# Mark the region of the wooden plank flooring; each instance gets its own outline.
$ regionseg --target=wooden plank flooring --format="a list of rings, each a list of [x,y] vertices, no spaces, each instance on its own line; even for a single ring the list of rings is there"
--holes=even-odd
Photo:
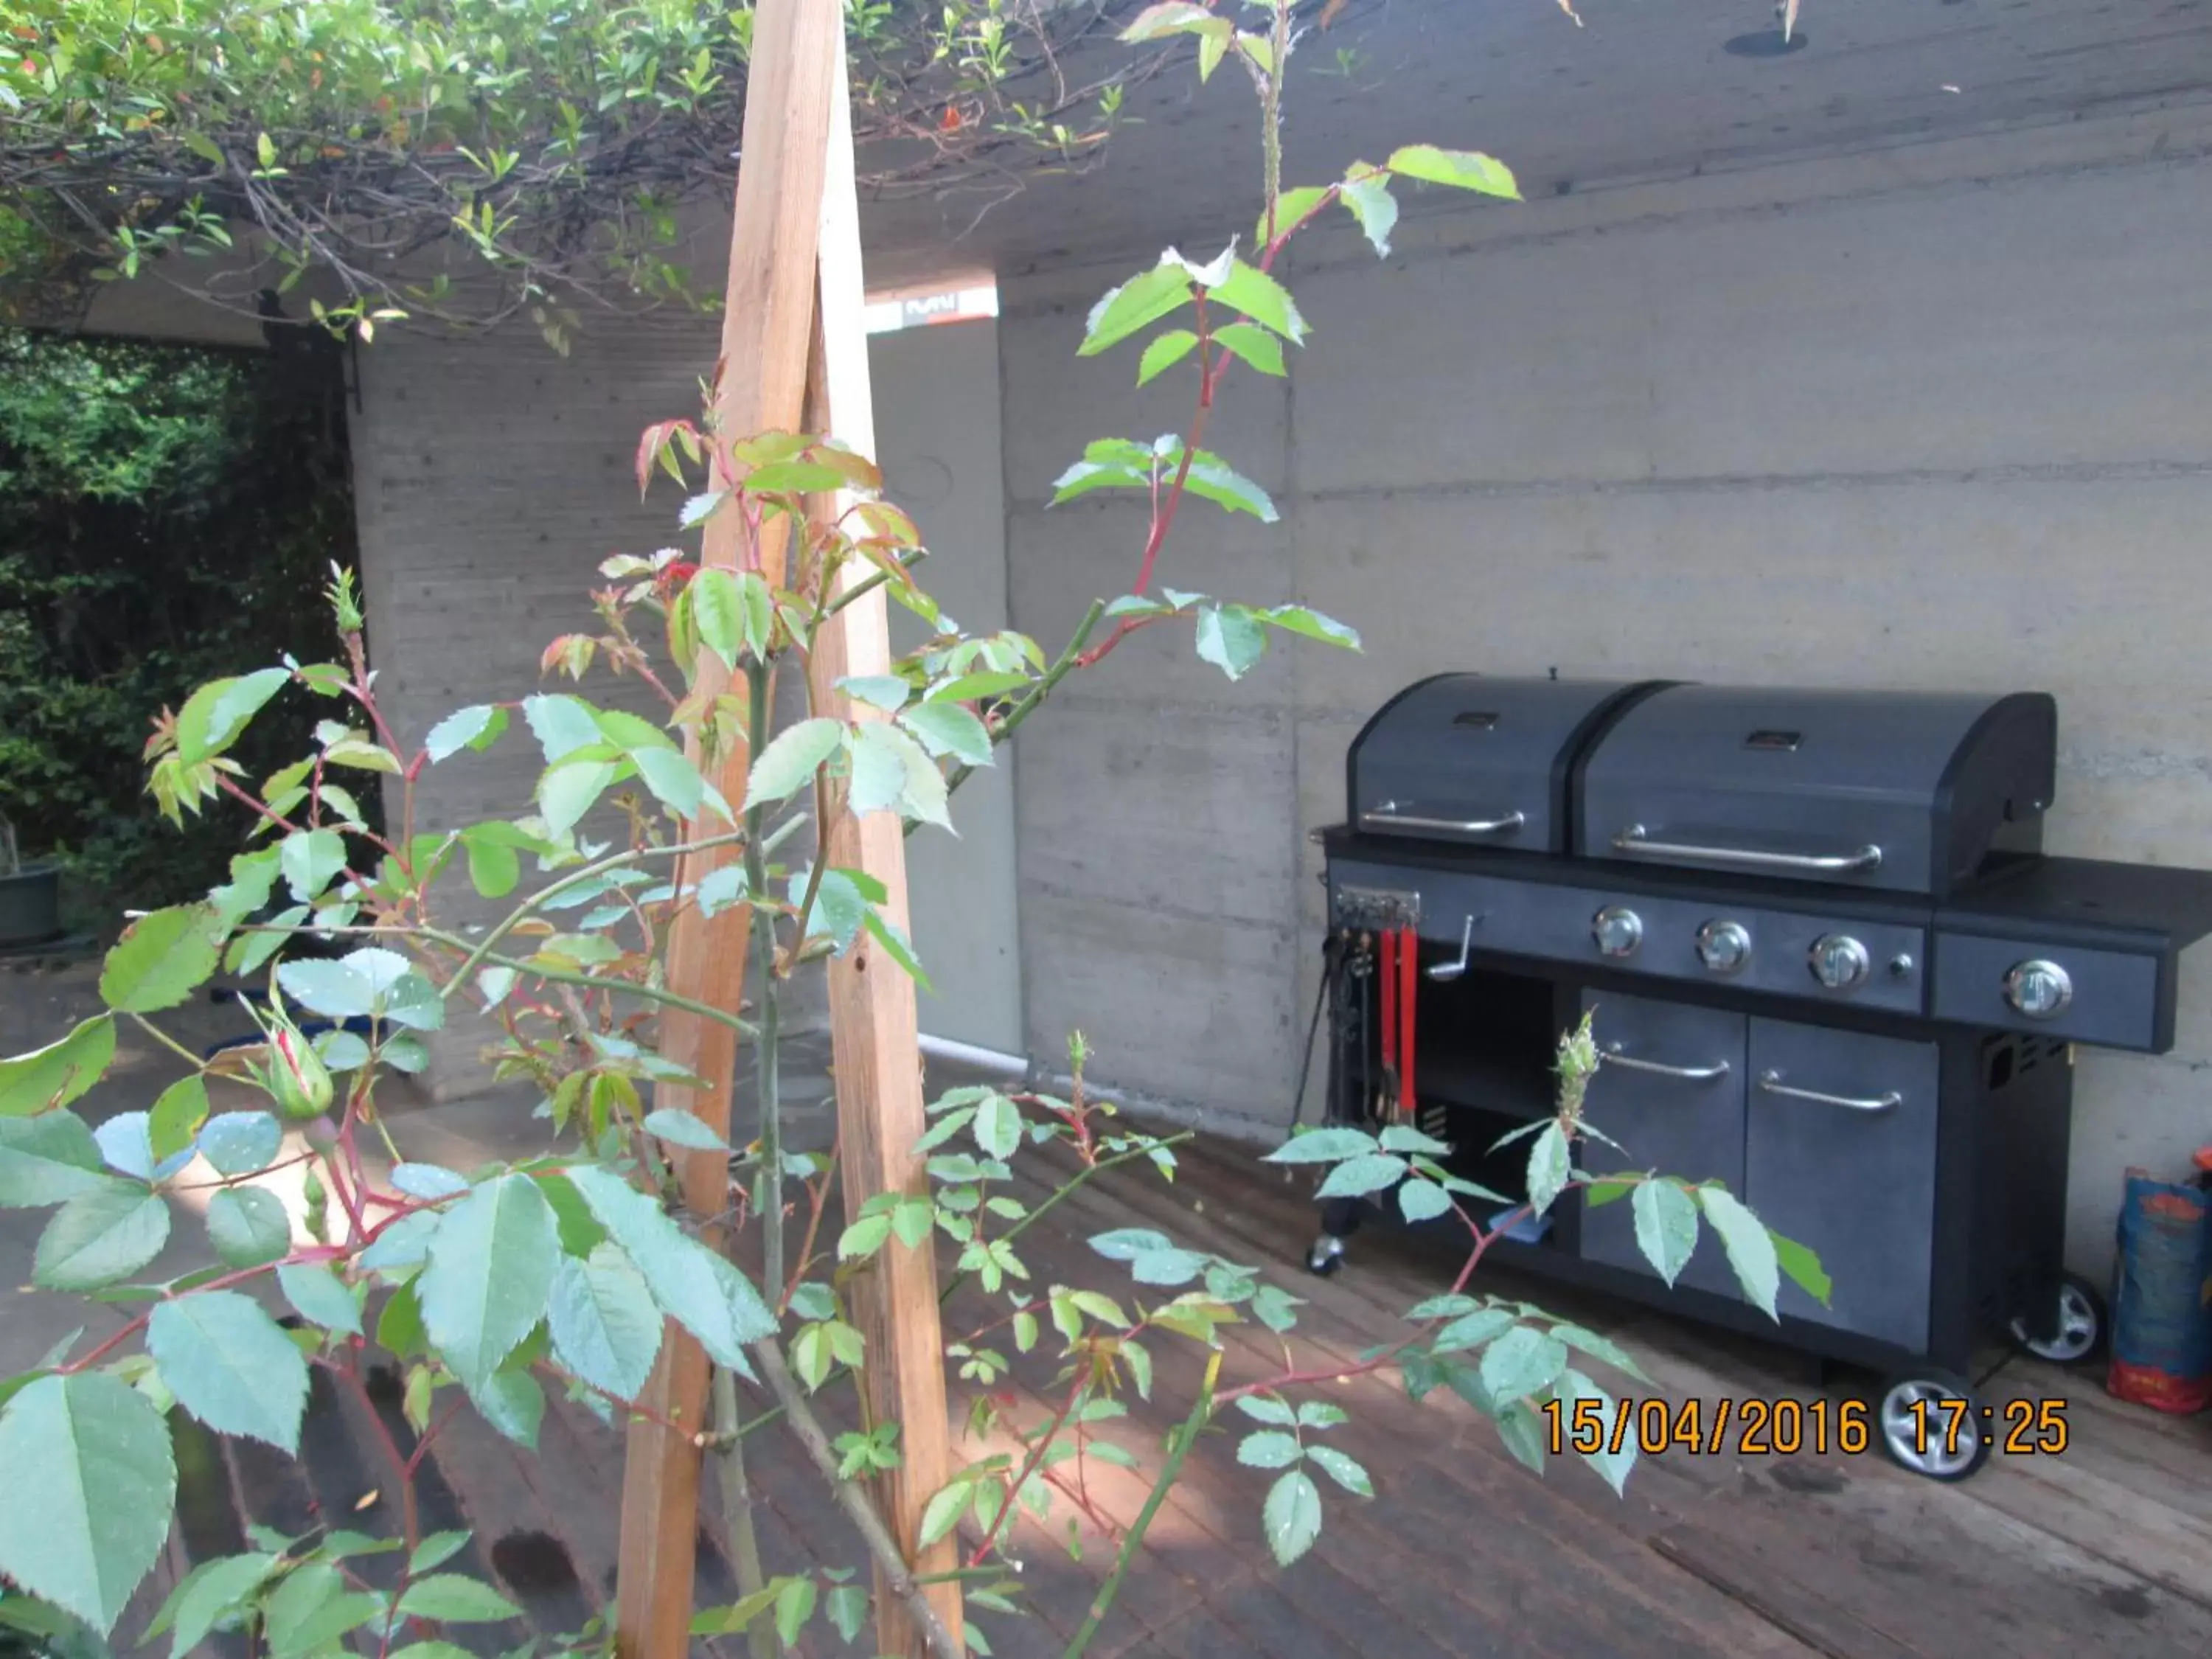
[[[1382,1375],[1328,1382],[1318,1390],[1352,1414],[1324,1438],[1368,1466],[1378,1490],[1372,1500],[1328,1492],[1322,1538],[1307,1559],[1279,1570],[1264,1548],[1258,1510],[1273,1474],[1239,1466],[1233,1428],[1202,1442],[1154,1523],[1120,1606],[1091,1652],[1133,1659],[1946,1659],[1985,1653],[2056,1659],[2197,1659],[2212,1650],[2212,1417],[2175,1420],[2109,1400],[2095,1376],[2018,1360],[1990,1378],[1990,1398],[2063,1399],[2073,1440],[2062,1457],[1994,1458],[1973,1481],[1945,1487],[1866,1455],[1665,1455],[1639,1462],[1621,1498],[1571,1458],[1538,1478],[1507,1456],[1488,1425],[1447,1390],[1416,1404]],[[1173,1184],[1141,1164],[1100,1176],[1058,1204],[1020,1242],[1037,1284],[1084,1284],[1130,1299],[1126,1270],[1089,1250],[1087,1237],[1112,1226],[1157,1225],[1188,1244],[1260,1267],[1307,1304],[1287,1345],[1249,1323],[1228,1331],[1225,1381],[1344,1366],[1402,1329],[1401,1310],[1448,1283],[1455,1263],[1419,1241],[1386,1232],[1361,1235],[1342,1273],[1316,1280],[1297,1266],[1316,1219],[1304,1185],[1223,1142],[1190,1144]],[[568,1630],[611,1598],[621,1437],[579,1407],[554,1401],[534,1457],[465,1417],[436,1441],[428,1461],[437,1523],[474,1526],[477,1560],[527,1610],[536,1634]],[[1024,1516],[1014,1535],[1031,1618],[979,1617],[1004,1659],[1058,1655],[1081,1620],[1200,1374],[1193,1347],[1157,1340],[1153,1397],[1106,1429],[1139,1471],[1085,1459],[1081,1559],[1068,1559],[1065,1502],[1047,1528]],[[358,1403],[318,1393],[308,1458],[296,1470],[240,1443],[197,1438],[188,1508],[162,1576],[170,1579],[209,1547],[234,1547],[240,1516],[294,1529],[321,1517],[378,1532],[398,1525],[387,1495],[357,1514],[353,1506],[381,1483],[380,1452]],[[1682,1401],[1781,1395],[1839,1401],[1850,1393],[1772,1350],[1624,1304],[1502,1273],[1485,1281],[1605,1330],[1634,1353],[1653,1383],[1607,1376],[1607,1387]],[[747,1442],[762,1499],[757,1522],[771,1571],[816,1559],[861,1566],[859,1545],[780,1429]],[[999,1384],[1025,1425],[1048,1416],[1063,1391],[1054,1361],[1033,1353]],[[720,1520],[710,1506],[700,1537],[702,1599],[733,1593]],[[999,1317],[1004,1309],[965,1289],[948,1306],[948,1332]],[[512,1626],[450,1633],[489,1653],[520,1639]],[[820,1626],[800,1644],[807,1656],[847,1652]],[[1003,1438],[955,1446],[963,1459],[1006,1449]],[[735,1654],[743,1643],[726,1638],[699,1650]],[[956,1436],[970,1390],[956,1384]]]

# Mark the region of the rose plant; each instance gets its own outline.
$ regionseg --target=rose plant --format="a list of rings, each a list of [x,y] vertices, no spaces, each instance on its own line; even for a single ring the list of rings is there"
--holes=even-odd
[[[450,1626],[508,1620],[518,1609],[457,1563],[466,1535],[423,1533],[413,1488],[424,1452],[464,1407],[531,1445],[552,1389],[617,1421],[635,1416],[671,1320],[695,1336],[716,1366],[712,1428],[685,1427],[742,1498],[748,1436],[793,1431],[873,1558],[764,1577],[742,1502],[727,1504],[743,1595],[695,1622],[775,1652],[818,1619],[851,1642],[870,1619],[866,1565],[940,1655],[957,1654],[864,1483],[901,1459],[896,1423],[836,1432],[821,1401],[874,1364],[852,1311],[854,1279],[884,1250],[939,1247],[990,1317],[948,1342],[945,1364],[975,1389],[969,1425],[1013,1447],[967,1464],[926,1506],[923,1545],[968,1529],[961,1580],[970,1609],[1015,1610],[1014,1527],[1071,1508],[1119,1534],[1114,1565],[1069,1654],[1091,1643],[1162,1499],[1204,1432],[1240,1418],[1239,1460],[1275,1473],[1260,1521],[1279,1561],[1310,1549],[1322,1526],[1322,1483],[1366,1496],[1369,1474],[1325,1438],[1344,1414],[1292,1356],[1298,1300],[1253,1267],[1132,1226],[1091,1240],[1130,1289],[1036,1282],[1018,1244],[1038,1214],[1104,1169],[1144,1161],[1172,1176],[1178,1139],[1129,1127],[1085,1084],[1088,1049],[1074,1038],[1063,1093],[963,1086],[929,1105],[927,1197],[883,1194],[835,1237],[823,1224],[837,1159],[785,1148],[779,1094],[782,1006],[794,977],[854,949],[923,972],[871,877],[813,854],[840,814],[896,813],[909,828],[948,825],[951,796],[1063,683],[1141,629],[1189,624],[1199,656],[1238,678],[1279,631],[1352,648],[1352,630],[1300,605],[1256,606],[1172,589],[1158,580],[1168,534],[1188,497],[1273,521],[1267,494],[1202,444],[1225,376],[1283,374],[1308,329],[1278,269],[1292,237],[1339,208],[1386,250],[1402,187],[1427,185],[1512,199],[1512,175],[1492,157],[1417,144],[1318,186],[1284,186],[1279,139],[1284,70],[1299,43],[1291,0],[1152,5],[1129,26],[1133,41],[1194,36],[1201,76],[1234,62],[1259,93],[1265,192],[1255,237],[1198,260],[1172,251],[1103,298],[1086,320],[1084,354],[1146,339],[1139,381],[1185,366],[1195,388],[1182,434],[1097,441],[1059,480],[1056,499],[1134,489],[1152,507],[1130,592],[1096,602],[1054,654],[1015,631],[972,636],[945,620],[916,578],[924,542],[865,457],[818,434],[723,433],[710,420],[659,422],[639,447],[640,488],[659,469],[683,481],[686,530],[720,516],[736,531],[735,564],[700,566],[674,549],[605,561],[592,629],[553,641],[544,666],[572,684],[456,710],[422,733],[395,731],[380,702],[350,574],[330,584],[343,660],[279,663],[206,685],[155,725],[149,787],[172,818],[228,799],[256,820],[226,884],[134,923],[104,962],[100,1012],[42,1049],[0,1062],[0,1205],[53,1209],[36,1251],[38,1286],[119,1304],[131,1316],[103,1340],[72,1340],[0,1388],[0,1482],[44,1500],[0,1508],[0,1571],[28,1594],[0,1601],[0,1616],[110,1630],[167,1539],[179,1479],[165,1410],[296,1455],[313,1367],[365,1400],[372,1368],[396,1373],[414,1447],[385,1440],[399,1522],[382,1536],[333,1525],[301,1536],[252,1529],[250,1549],[197,1564],[151,1624],[182,1655],[216,1629],[241,1630],[276,1659],[344,1650],[441,1659]],[[1541,1471],[1543,1404],[1607,1398],[1587,1362],[1636,1375],[1632,1358],[1601,1335],[1470,1284],[1502,1231],[1582,1188],[1589,1203],[1633,1195],[1639,1242],[1669,1282],[1711,1225],[1752,1299],[1771,1314],[1782,1272],[1824,1294],[1819,1266],[1723,1190],[1639,1171],[1591,1177],[1582,1095],[1598,1063],[1587,1022],[1561,1039],[1556,1111],[1532,1123],[1525,1194],[1508,1200],[1454,1172],[1450,1148],[1405,1125],[1315,1128],[1267,1156],[1324,1173],[1324,1195],[1376,1195],[1415,1220],[1457,1214],[1468,1254],[1449,1289],[1408,1310],[1405,1334],[1352,1369],[1396,1370],[1413,1397],[1445,1387],[1490,1417],[1513,1454]],[[426,1037],[459,1020],[484,1021],[499,1076],[525,1085],[548,1126],[541,1153],[470,1172],[409,1158],[379,1085],[427,1064]],[[1194,1343],[1206,1360],[1139,1514],[1113,1528],[1074,1476],[1082,1457],[1128,1461],[1103,1432],[1122,1389],[1151,1396],[1157,1343]],[[657,1016],[672,1006],[756,1042],[758,1139],[738,1150],[655,1090],[698,1083],[656,1045]],[[922,621],[923,643],[775,731],[775,678],[802,671],[839,611],[879,587]],[[665,946],[678,916],[751,911],[750,1012],[698,1004],[667,983]],[[537,786],[512,815],[430,825],[416,811],[425,772],[525,740],[541,751]],[[240,1065],[203,1061],[159,1024],[221,971],[266,985],[262,1042]],[[155,1034],[187,1067],[150,1107],[91,1126],[73,1109],[106,1073],[122,1024]],[[248,722],[280,693],[321,701],[314,752],[258,779],[230,757]],[[186,1188],[198,1189],[215,1266],[148,1282]],[[730,1156],[726,1212],[693,1215],[677,1197],[672,1159],[702,1149]],[[1060,1362],[1049,1415],[1018,1422],[994,1389],[1029,1355]],[[1224,1377],[1223,1327],[1249,1319],[1284,1339],[1279,1370]],[[1074,1172],[1032,1202],[1014,1166],[1046,1142]],[[584,695],[602,670],[659,703],[653,719]],[[462,887],[507,908],[487,926],[451,921]],[[740,799],[710,782],[738,743],[750,758]],[[297,1224],[265,1182],[289,1168],[305,1186]],[[1635,1453],[1588,1455],[1617,1490]],[[362,811],[363,786],[385,789],[384,828]]]

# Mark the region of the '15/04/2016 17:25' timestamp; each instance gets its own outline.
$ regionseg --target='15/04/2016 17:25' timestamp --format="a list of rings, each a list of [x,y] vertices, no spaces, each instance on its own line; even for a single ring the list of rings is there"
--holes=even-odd
[[[1869,1449],[1875,1437],[1874,1408],[1865,1401],[1721,1397],[1716,1401],[1644,1399],[1546,1401],[1540,1407],[1549,1453],[1617,1453],[1632,1447],[1644,1455],[1656,1455],[1672,1449],[1709,1455],[1728,1452],[1741,1455],[1859,1454]],[[1978,1408],[1964,1398],[1912,1401],[1903,1430],[1918,1455],[1954,1455],[1979,1439],[2008,1455],[2062,1454],[2070,1440],[2063,1400],[2017,1400]]]

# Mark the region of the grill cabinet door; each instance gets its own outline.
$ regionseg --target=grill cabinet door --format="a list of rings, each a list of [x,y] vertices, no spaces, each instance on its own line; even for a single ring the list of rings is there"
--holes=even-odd
[[[1814,1250],[1832,1281],[1831,1304],[1824,1308],[1784,1276],[1778,1304],[1780,1311],[1923,1352],[1929,1334],[1938,1112],[1939,1051],[1936,1045],[1764,1018],[1750,1020],[1747,1132],[1743,1194],[1763,1223]],[[1778,1091],[1795,1089],[1833,1098],[1813,1099]]]
[[[1597,1174],[1618,1165],[1698,1181],[1718,1178],[1738,1194],[1744,1188],[1746,1018],[1729,1012],[1585,990],[1582,1006],[1595,1010],[1593,1030],[1601,1054],[1619,1045],[1619,1060],[1602,1064],[1586,1098],[1589,1121],[1621,1145],[1620,1152],[1596,1141],[1586,1146],[1582,1158]],[[1626,1198],[1583,1212],[1581,1255],[1656,1277],[1635,1240],[1632,1201]],[[1676,1284],[1725,1293],[1734,1292],[1735,1280],[1717,1238],[1701,1227],[1698,1244]],[[1716,1076],[1685,1077],[1646,1066],[1703,1073],[1725,1066]]]

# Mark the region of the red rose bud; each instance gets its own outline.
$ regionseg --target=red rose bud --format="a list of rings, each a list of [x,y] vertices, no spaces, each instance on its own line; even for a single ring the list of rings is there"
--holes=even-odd
[[[273,1016],[269,1043],[270,1058],[266,1081],[284,1118],[301,1122],[322,1116],[334,1098],[331,1074],[311,1043],[279,1012]]]

